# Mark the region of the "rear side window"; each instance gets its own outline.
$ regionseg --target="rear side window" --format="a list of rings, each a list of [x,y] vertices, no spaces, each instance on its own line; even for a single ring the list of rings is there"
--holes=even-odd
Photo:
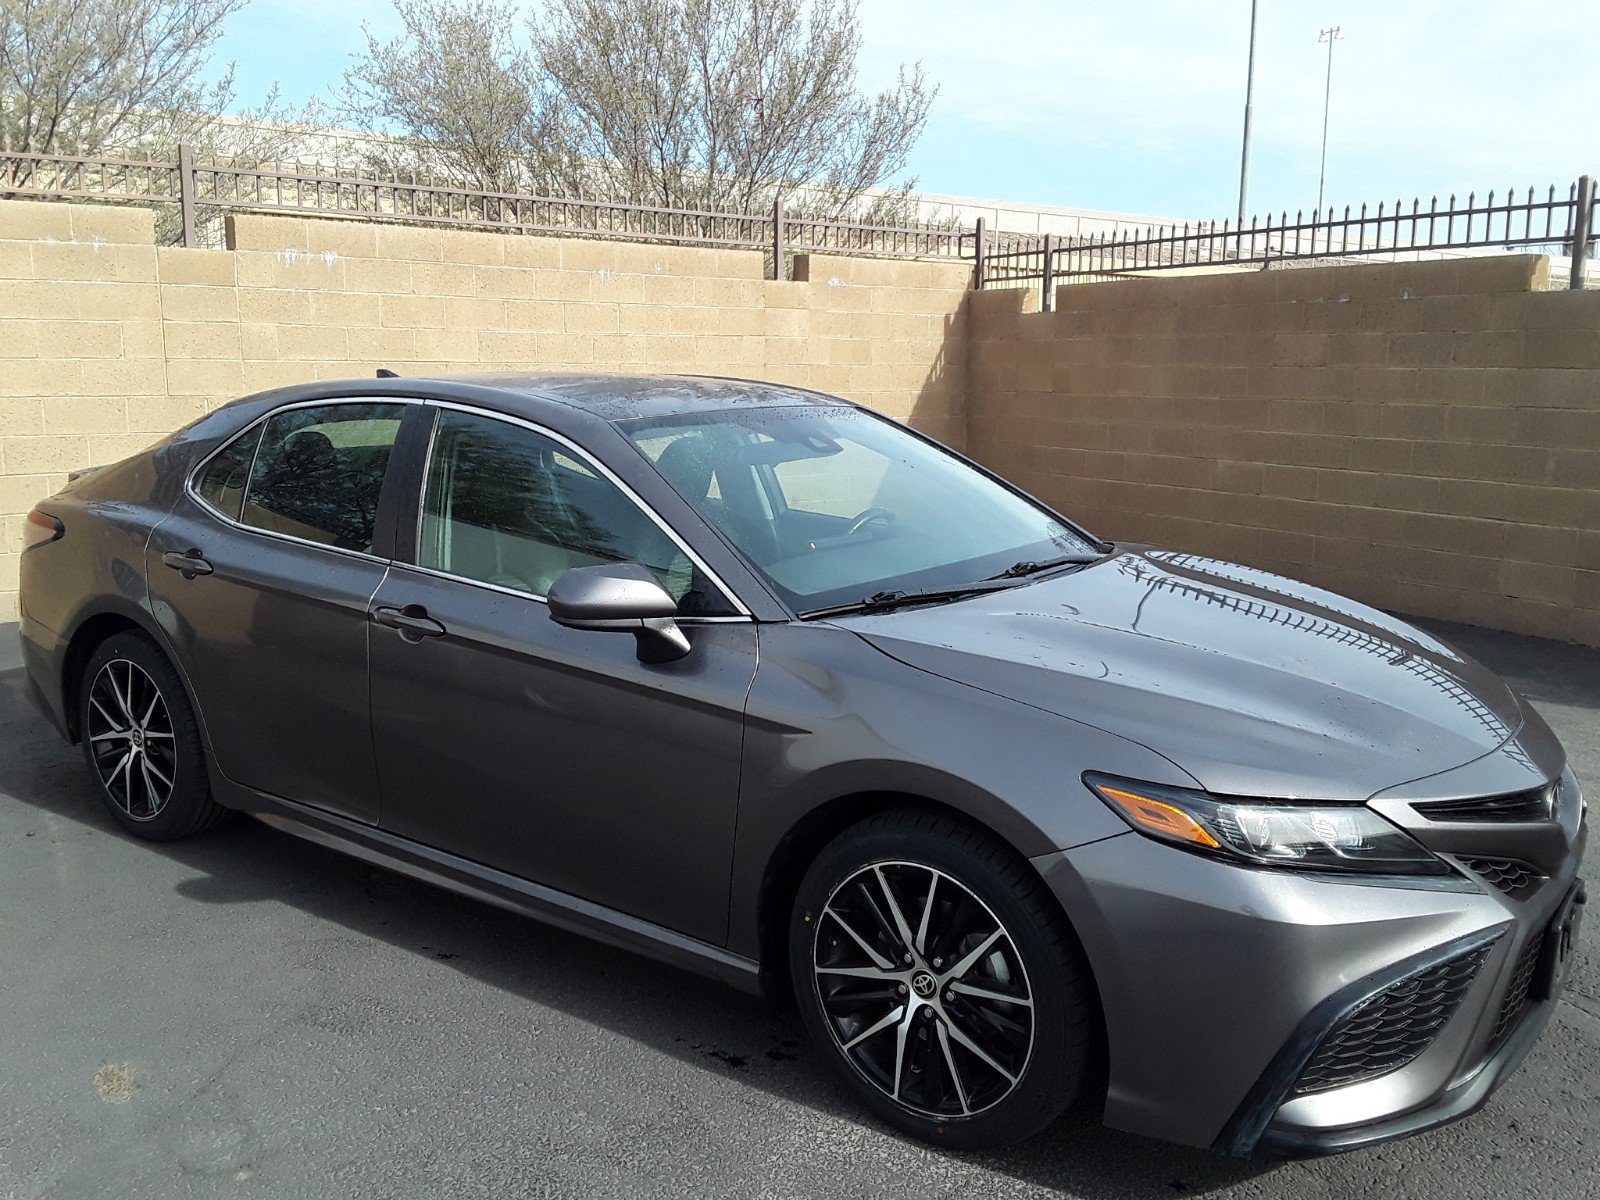
[[[260,529],[344,549],[365,552],[371,549],[377,507],[387,466],[406,406],[397,404],[337,404],[288,410],[270,417],[263,427],[238,520]]]
[[[236,521],[240,519],[249,475],[263,428],[258,424],[245,431],[212,457],[196,481],[196,490],[201,499],[222,514]]]

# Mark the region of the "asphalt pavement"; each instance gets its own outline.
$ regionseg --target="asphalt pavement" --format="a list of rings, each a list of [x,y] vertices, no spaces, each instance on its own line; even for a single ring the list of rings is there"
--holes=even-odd
[[[244,820],[193,842],[156,847],[122,835],[104,813],[82,760],[27,705],[12,627],[0,626],[0,1197],[307,1197],[858,1197],[1315,1198],[1600,1198],[1600,923],[1595,921],[1549,1029],[1521,1070],[1476,1117],[1401,1143],[1311,1163],[1238,1163],[1069,1120],[1030,1144],[1001,1154],[952,1154],[913,1143],[872,1122],[806,1045],[789,1010],[392,874]],[[1578,771],[1600,797],[1600,652],[1507,635],[1438,626],[1530,694],[1566,743]],[[1595,838],[1586,874],[1600,880]]]

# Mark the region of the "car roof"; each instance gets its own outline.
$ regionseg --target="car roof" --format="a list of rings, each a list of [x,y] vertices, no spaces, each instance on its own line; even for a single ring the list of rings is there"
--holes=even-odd
[[[847,401],[791,386],[746,379],[695,375],[535,372],[442,374],[423,377],[404,376],[405,384],[452,383],[485,387],[535,400],[551,401],[579,408],[612,422],[715,411],[738,407],[791,407],[795,406],[854,407]]]

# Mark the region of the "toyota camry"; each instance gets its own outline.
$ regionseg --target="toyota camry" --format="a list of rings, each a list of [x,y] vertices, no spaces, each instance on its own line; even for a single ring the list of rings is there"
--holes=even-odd
[[[1407,1135],[1472,1113],[1523,1058],[1550,1014],[1579,928],[1585,803],[1561,747],[1539,715],[1479,664],[1415,626],[1318,588],[1199,555],[1100,538],[974,463],[871,410],[793,387],[714,378],[490,375],[318,383],[238,399],[128,460],[82,473],[26,517],[21,632],[32,691],[46,715],[82,751],[113,819],[141,839],[185,838],[237,811],[423,879],[754,990],[791,993],[819,1053],[882,1121],[957,1148],[1003,1145],[1040,1132],[1075,1102],[1096,1107],[1111,1126],[1235,1155],[1327,1153]]]

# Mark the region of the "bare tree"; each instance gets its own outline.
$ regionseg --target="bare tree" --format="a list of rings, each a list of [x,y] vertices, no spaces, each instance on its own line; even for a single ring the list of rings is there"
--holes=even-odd
[[[246,0],[0,0],[0,149],[26,152],[91,154],[111,146],[126,147],[202,134],[233,99],[232,69],[209,85],[201,78],[225,18],[242,6]]]
[[[224,115],[236,97],[232,66],[208,83],[205,74],[224,21],[248,0],[0,0],[0,152],[94,157],[103,154],[171,161],[180,142],[189,143],[198,154],[252,160],[275,158],[296,143],[302,132],[297,126],[317,118],[315,103],[290,113],[279,102],[275,88],[260,107]],[[30,160],[12,159],[0,165],[0,195],[37,185],[36,175],[47,178]],[[182,225],[175,206],[157,204],[157,237],[174,241]],[[220,214],[208,210],[202,223],[212,241],[220,236]]]
[[[857,90],[860,35],[856,0],[551,0],[547,14],[529,22],[540,60],[560,98],[571,107],[575,133],[570,160],[583,175],[598,176],[613,193],[670,206],[754,211],[779,191],[806,184],[805,206],[833,215],[857,208],[865,191],[900,172],[922,131],[936,90],[918,66],[902,67],[896,85],[872,96]]]
[[[918,67],[903,68],[894,87],[864,95],[855,82],[860,39],[856,0],[551,0],[527,25],[528,41],[517,38],[516,8],[505,0],[394,0],[405,32],[388,42],[368,34],[366,51],[345,76],[340,106],[341,117],[376,135],[400,133],[398,142],[380,146],[374,157],[392,169],[425,165],[488,190],[537,190],[717,211],[759,212],[780,192],[793,193],[798,207],[823,216],[865,211],[863,194],[901,171],[923,128],[935,90]],[[907,211],[903,192],[869,206],[880,215]]]
[[[539,67],[530,49],[515,40],[517,8],[497,0],[394,0],[405,29],[399,37],[383,42],[366,29],[366,51],[345,74],[339,105],[340,118],[376,135],[369,156],[376,166],[395,172],[423,167],[492,192],[546,187],[553,181],[552,166],[563,155],[555,117]]]

